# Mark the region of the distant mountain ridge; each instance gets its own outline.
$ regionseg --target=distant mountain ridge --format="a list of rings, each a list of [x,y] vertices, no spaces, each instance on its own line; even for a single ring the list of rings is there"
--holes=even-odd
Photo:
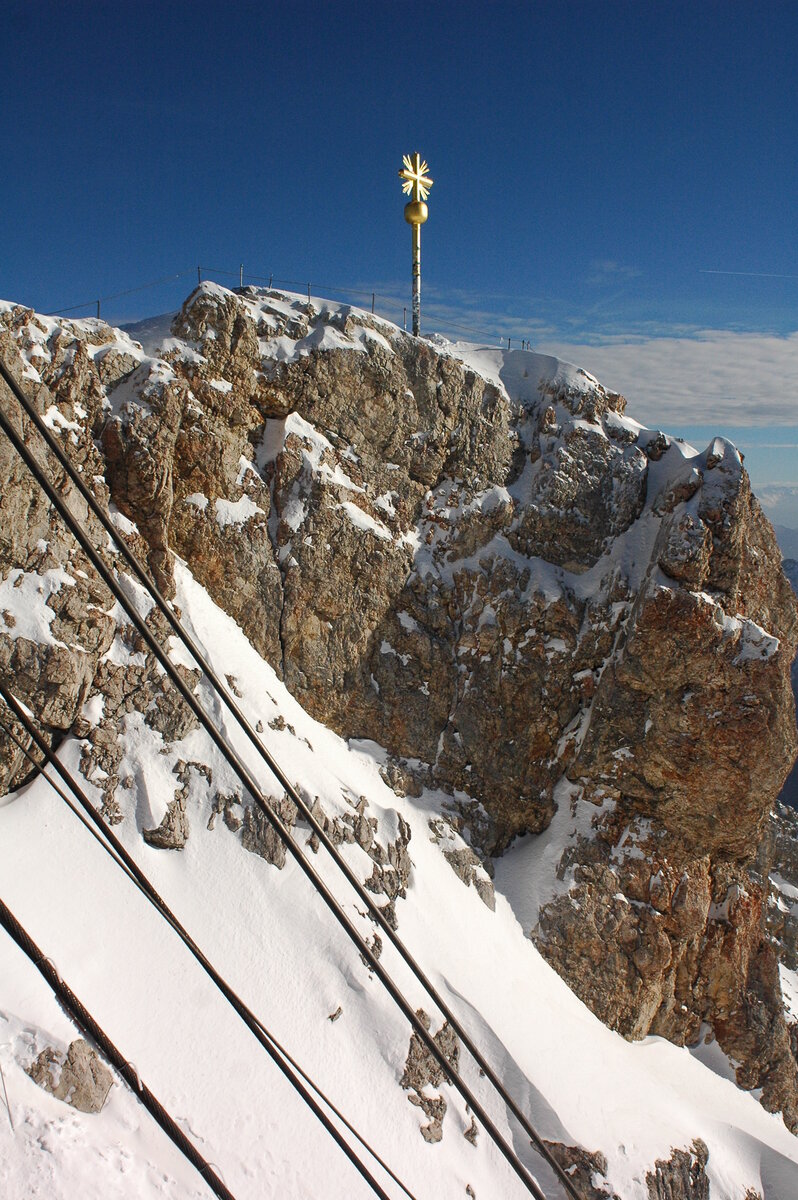
[[[792,560],[798,560],[798,530],[776,524],[774,528],[782,553],[785,559]]]

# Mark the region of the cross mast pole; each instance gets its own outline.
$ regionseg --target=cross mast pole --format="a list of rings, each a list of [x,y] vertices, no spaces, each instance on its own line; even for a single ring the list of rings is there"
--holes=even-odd
[[[411,197],[404,210],[405,220],[412,226],[412,329],[414,337],[420,335],[421,287],[421,225],[428,219],[428,208],[425,202],[434,181],[427,175],[428,166],[417,151],[413,156],[407,155],[403,156],[404,168],[399,171],[403,192]]]
[[[421,223],[413,223],[412,227],[413,249],[412,292],[412,330],[414,337],[420,335],[421,289]]]

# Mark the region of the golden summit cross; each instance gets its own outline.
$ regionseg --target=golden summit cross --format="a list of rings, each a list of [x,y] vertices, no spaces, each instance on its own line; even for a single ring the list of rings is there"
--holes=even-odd
[[[402,181],[402,192],[412,198],[405,206],[404,213],[405,219],[412,227],[413,234],[412,313],[413,335],[418,336],[420,332],[421,256],[420,228],[428,217],[428,208],[425,202],[434,183],[428,174],[429,167],[417,151],[414,155],[403,155],[404,167],[398,173]]]
[[[413,193],[413,201],[426,200],[434,181],[426,175],[429,169],[427,162],[422,160],[417,152],[413,157],[407,155],[403,156],[404,169],[399,171],[399,175],[404,181],[402,187],[403,193],[409,195]]]

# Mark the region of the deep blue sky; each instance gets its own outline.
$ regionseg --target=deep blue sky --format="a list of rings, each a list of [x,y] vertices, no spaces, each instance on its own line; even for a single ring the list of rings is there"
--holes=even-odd
[[[435,180],[423,241],[426,328],[450,323],[563,344],[711,329],[786,334],[797,329],[798,257],[795,252],[798,4],[731,0],[472,3],[359,2],[248,3],[5,0],[0,55],[3,169],[0,295],[49,311],[202,265],[287,279],[371,290],[401,306],[409,290],[409,237],[397,175],[403,151],[421,150]],[[177,306],[192,284],[191,273],[174,283],[103,304],[103,315],[117,322]],[[792,279],[701,272],[760,272]]]
[[[798,4],[567,2],[521,4],[267,3],[6,2],[0,81],[6,168],[1,210],[4,232],[0,293],[46,308],[90,298],[202,263],[367,287],[406,279],[409,240],[396,173],[404,150],[421,148],[436,179],[424,241],[425,279],[431,291],[465,290],[483,297],[485,309],[504,311],[508,300],[564,334],[573,322],[589,333],[647,322],[792,330],[798,281],[699,275],[701,268],[798,274],[794,243],[798,129]],[[137,299],[114,309],[146,311],[150,301]]]

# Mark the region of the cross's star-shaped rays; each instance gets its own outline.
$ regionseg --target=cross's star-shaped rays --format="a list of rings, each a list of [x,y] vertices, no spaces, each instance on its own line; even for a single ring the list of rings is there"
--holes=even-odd
[[[409,195],[413,192],[413,198],[417,200],[426,200],[434,181],[426,175],[429,169],[427,162],[421,159],[420,155],[417,153],[412,156],[403,154],[404,169],[399,171],[399,176],[403,180],[402,189],[403,193]]]

